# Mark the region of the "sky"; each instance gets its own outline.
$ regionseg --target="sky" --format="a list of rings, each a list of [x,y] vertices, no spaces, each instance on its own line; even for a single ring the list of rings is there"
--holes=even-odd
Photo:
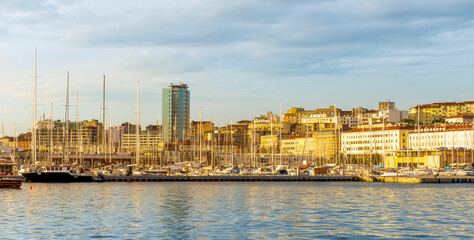
[[[0,118],[3,122],[5,134],[24,132],[31,128],[33,119],[34,59],[34,47],[38,48],[38,116],[50,117],[52,111],[55,119],[65,119],[66,71],[70,71],[70,119],[76,119],[76,107],[79,120],[101,119],[102,75],[106,75],[107,118],[114,126],[127,121],[134,123],[136,114],[136,90],[138,80],[140,91],[140,121],[142,125],[156,124],[161,118],[161,91],[171,83],[187,83],[191,94],[191,119],[199,120],[201,107],[204,121],[212,118],[217,125],[253,118],[269,111],[279,113],[282,100],[283,112],[292,107],[311,109],[322,108],[334,105],[345,110],[361,106],[376,110],[379,101],[394,100],[398,108],[406,110],[416,105],[433,102],[474,100],[474,1],[403,0],[359,1],[352,0],[330,1],[244,0],[230,1],[208,0],[159,1],[91,0],[36,0],[1,0],[0,8]]]

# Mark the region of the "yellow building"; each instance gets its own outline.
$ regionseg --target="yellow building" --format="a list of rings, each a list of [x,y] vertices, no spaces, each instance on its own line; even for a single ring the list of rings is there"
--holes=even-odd
[[[434,168],[440,168],[442,163],[439,155],[425,155],[420,157],[416,156],[386,156],[383,164],[384,168],[395,168],[411,166],[413,169],[425,167]]]
[[[467,113],[474,113],[474,101],[466,101],[464,102],[445,102],[435,103],[420,105],[410,108],[409,113],[410,119],[417,121],[419,117],[419,119],[421,124],[426,125],[432,124],[433,120],[440,119],[444,119],[448,117],[451,117]]]
[[[329,106],[331,107],[312,110],[306,110],[303,108],[292,108],[284,114],[284,122],[288,122],[292,124],[299,123],[299,124],[308,123],[314,123],[318,121],[313,119],[324,118],[323,122],[328,122],[333,121],[334,116],[340,116],[341,110],[333,106]]]
[[[307,155],[313,155],[315,150],[314,140],[312,136],[295,136],[293,137],[287,137],[282,139],[282,153],[285,154],[302,156]]]
[[[260,148],[263,152],[267,153],[271,153],[273,150],[273,153],[279,153],[279,147],[278,149],[279,143],[279,135],[275,134],[272,136],[273,135],[268,135],[260,136]]]
[[[317,158],[330,159],[335,159],[336,154],[340,152],[340,134],[336,134],[334,130],[330,131],[327,131],[315,132],[313,136],[315,147],[315,155]]]
[[[140,150],[140,152],[155,152],[163,149],[163,144],[162,135],[158,133],[157,133],[140,132],[139,136],[140,142],[139,146]],[[122,137],[121,142],[122,142],[121,146],[122,148],[127,150],[127,152],[135,152],[136,150],[136,134],[124,134]]]
[[[254,119],[250,125],[248,127],[248,131],[251,131],[260,133],[266,135],[272,133],[270,132],[276,133],[280,131],[280,124],[278,121],[274,121],[273,124],[270,120],[264,119]],[[286,122],[282,122],[281,129],[282,130],[282,134],[290,134],[291,124]]]
[[[387,168],[405,167],[409,167],[413,169],[420,168],[426,168],[424,167],[433,168],[455,167],[460,166],[471,166],[473,162],[473,158],[472,151],[453,150],[439,149],[434,150],[409,150],[397,151],[395,155],[385,157],[384,167]]]

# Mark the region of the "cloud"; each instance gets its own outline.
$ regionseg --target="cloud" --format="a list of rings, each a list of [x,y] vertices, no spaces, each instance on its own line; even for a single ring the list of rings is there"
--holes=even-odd
[[[376,101],[386,97],[380,89],[398,89],[400,93],[407,92],[398,86],[390,86],[393,82],[410,84],[409,96],[402,97],[421,103],[425,93],[416,94],[417,89],[422,89],[434,79],[441,82],[456,79],[457,85],[448,86],[450,93],[467,97],[456,90],[458,85],[473,86],[468,80],[472,69],[474,30],[474,3],[470,1],[377,1],[355,0],[321,1],[253,1],[249,0],[233,1],[203,0],[173,1],[144,1],[132,2],[123,0],[83,1],[70,0],[66,1],[46,0],[42,1],[0,1],[0,81],[8,83],[1,94],[22,101],[31,101],[27,92],[31,90],[31,50],[35,45],[40,48],[41,99],[45,104],[52,101],[59,107],[64,100],[66,69],[71,71],[72,92],[79,92],[82,116],[87,117],[96,115],[100,106],[102,73],[107,75],[107,94],[114,120],[134,112],[134,90],[137,79],[141,81],[144,106],[149,109],[143,117],[154,117],[160,114],[161,89],[171,82],[187,82],[191,87],[193,109],[200,105],[212,106],[212,112],[227,111],[229,105],[252,112],[260,111],[280,98],[286,98],[289,104],[312,106],[337,102],[353,101],[350,96],[354,89]],[[322,89],[334,89],[343,86],[350,87],[330,94]],[[435,93],[443,99],[442,91]],[[11,79],[22,80],[10,83]]]

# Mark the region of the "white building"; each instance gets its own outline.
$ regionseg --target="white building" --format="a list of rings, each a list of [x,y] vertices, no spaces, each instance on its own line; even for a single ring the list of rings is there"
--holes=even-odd
[[[373,153],[378,153],[380,154],[403,149],[407,147],[408,133],[413,131],[413,127],[403,126],[388,126],[384,127],[368,128],[370,127],[359,128],[347,131],[341,133],[341,150],[344,154],[359,155]]]
[[[459,148],[468,149],[473,149],[474,142],[472,125],[463,124],[465,125],[449,125],[441,127],[424,127],[419,130],[417,129],[413,132],[409,134],[409,148],[416,150],[432,150],[445,148],[450,149],[455,149]]]
[[[472,123],[474,118],[474,114],[462,114],[460,115],[454,116],[445,118],[446,123],[452,124],[461,123]]]

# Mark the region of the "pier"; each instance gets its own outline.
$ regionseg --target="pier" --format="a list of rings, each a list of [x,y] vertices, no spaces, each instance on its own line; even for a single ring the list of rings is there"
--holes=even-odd
[[[4,178],[0,178],[0,188],[7,188],[20,189],[22,184],[23,180],[18,179]]]
[[[435,177],[431,176],[395,177],[384,177],[378,176],[368,177],[346,176],[267,176],[263,175],[259,176],[245,176],[231,175],[209,176],[175,176],[105,176],[107,182],[350,182],[358,181],[373,182],[400,183],[407,183],[411,184],[418,183],[474,183],[474,176],[439,176]],[[0,182],[13,181],[22,183],[27,180],[22,176],[0,176]]]
[[[106,181],[109,182],[265,182],[316,182],[314,181],[323,182],[350,181],[359,181],[360,179],[354,176],[106,176]]]
[[[399,183],[474,183],[474,176],[435,176],[437,177],[431,176],[415,176],[411,177],[369,177],[371,178],[365,177],[362,179],[365,181],[372,182],[376,182]]]

